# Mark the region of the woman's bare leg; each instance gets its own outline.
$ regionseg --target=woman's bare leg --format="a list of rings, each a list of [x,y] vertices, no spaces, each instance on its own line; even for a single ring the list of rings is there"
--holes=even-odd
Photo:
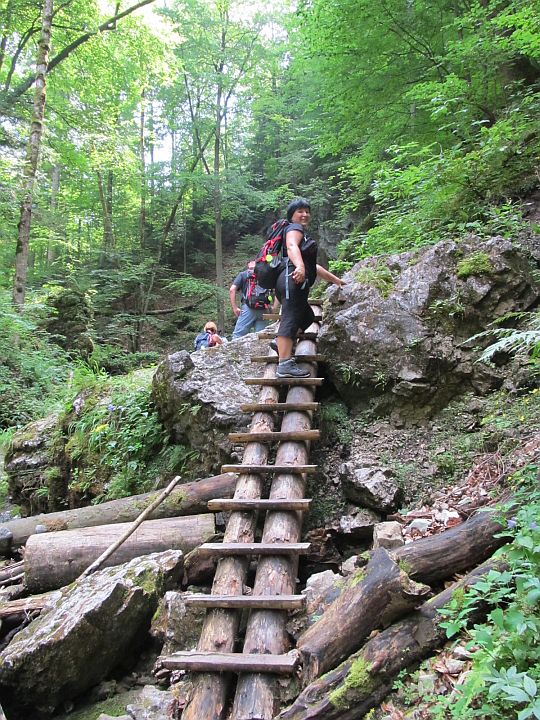
[[[287,360],[291,357],[294,343],[293,339],[288,337],[282,336],[277,336],[276,340],[278,348],[279,360],[282,361]]]

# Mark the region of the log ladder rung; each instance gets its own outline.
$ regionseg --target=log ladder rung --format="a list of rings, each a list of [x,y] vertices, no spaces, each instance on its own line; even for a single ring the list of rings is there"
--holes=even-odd
[[[320,430],[300,430],[298,431],[278,431],[235,433],[229,433],[228,438],[231,442],[238,443],[264,442],[281,441],[279,442],[291,441],[295,442],[316,440],[320,438]]]
[[[274,321],[279,320],[281,317],[280,313],[263,313],[262,318],[263,320]]]
[[[227,556],[262,555],[267,556],[293,555],[306,554],[310,546],[310,542],[300,543],[292,543],[283,542],[279,543],[204,543],[199,546],[200,553],[204,556],[214,556],[216,555]]]
[[[319,354],[311,354],[309,355],[295,355],[295,359],[299,362],[324,362],[324,356]],[[277,354],[270,356],[252,356],[250,359],[251,363],[277,363],[279,359]]]
[[[319,409],[320,404],[316,402],[293,403],[287,402],[281,403],[275,402],[277,403],[250,403],[240,405],[240,409],[244,412],[250,413],[255,412],[278,412],[301,411],[315,411]]]
[[[318,465],[257,465],[253,464],[239,465],[231,465],[223,465],[221,469],[222,473],[232,472],[242,474],[268,474],[272,473],[293,474],[315,473]]]
[[[279,378],[281,377],[269,378],[260,377],[258,378],[244,378],[244,382],[248,385],[273,386],[279,386],[283,385],[288,386],[320,386],[324,383],[324,378],[307,377],[301,378]]]
[[[248,510],[283,511],[308,511],[312,499],[233,499],[218,498],[208,501],[208,509],[213,512],[220,511]]]
[[[262,609],[293,610],[302,608],[305,604],[306,600],[306,595],[242,595],[238,596],[224,595],[194,594],[183,595],[182,599],[185,604],[199,607],[214,608]]]
[[[293,673],[299,661],[299,653],[293,652],[281,655],[234,653],[221,653],[184,651],[175,653],[173,655],[159,658],[164,668],[175,670],[186,670],[206,672],[241,672],[270,673],[284,675]]]

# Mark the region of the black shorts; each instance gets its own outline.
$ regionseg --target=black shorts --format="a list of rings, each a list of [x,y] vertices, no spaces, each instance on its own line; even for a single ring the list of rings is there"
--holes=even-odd
[[[279,276],[276,285],[276,295],[282,306],[281,315],[281,319],[277,335],[283,337],[296,338],[298,329],[305,330],[314,322],[315,318],[312,308],[308,303],[309,292],[310,288],[308,284],[304,287],[295,283],[291,276],[288,278],[289,290],[289,298],[286,297],[286,269]],[[290,273],[294,268],[291,266]]]

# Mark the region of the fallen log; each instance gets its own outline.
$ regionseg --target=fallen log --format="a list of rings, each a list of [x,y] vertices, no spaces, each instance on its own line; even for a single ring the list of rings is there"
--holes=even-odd
[[[440,625],[441,616],[437,611],[448,603],[456,591],[473,585],[496,565],[493,560],[489,560],[435,597],[427,601],[415,612],[381,632],[366,643],[363,648],[333,670],[307,686],[290,707],[281,712],[275,720],[356,720],[363,717],[372,708],[378,705],[391,690],[396,677],[401,670],[414,666],[446,642],[445,630]],[[480,621],[487,610],[484,606],[476,608],[469,618],[470,623]]]
[[[73,581],[114,542],[124,534],[129,525],[125,523],[116,524],[52,533],[32,535],[27,542],[24,555],[25,582],[30,593],[42,592],[61,587]],[[104,568],[121,564],[139,556],[171,549],[188,552],[215,535],[214,514],[206,514],[202,515],[146,521],[103,563]]]
[[[398,566],[383,548],[375,550],[368,564],[347,580],[344,591],[327,608],[320,619],[304,632],[298,639],[297,646],[302,658],[304,684],[311,682],[314,678],[335,667],[342,660],[360,647],[364,641],[374,629],[386,627],[412,609],[430,592],[430,588],[412,581]]]
[[[462,523],[439,534],[420,539],[403,546],[392,552],[392,556],[403,570],[414,580],[431,585],[478,565],[489,557],[508,540],[503,537],[495,537],[504,529],[495,518],[496,509],[490,508],[476,513]]]
[[[36,533],[45,533],[133,521],[151,503],[160,495],[161,489],[149,493],[141,494],[92,506],[12,520],[0,526],[0,530],[5,529],[12,534],[11,547],[17,548],[25,544],[28,538]],[[218,497],[229,498],[233,496],[237,478],[236,474],[227,473],[187,483],[177,487],[154,512],[154,519],[201,514],[206,512],[208,501]]]

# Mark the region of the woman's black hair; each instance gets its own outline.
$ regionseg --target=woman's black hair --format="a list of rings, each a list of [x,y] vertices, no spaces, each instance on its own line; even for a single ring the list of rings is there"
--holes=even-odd
[[[290,222],[295,211],[299,209],[306,208],[310,211],[312,209],[308,200],[304,198],[296,198],[290,202],[287,208],[287,220]]]

